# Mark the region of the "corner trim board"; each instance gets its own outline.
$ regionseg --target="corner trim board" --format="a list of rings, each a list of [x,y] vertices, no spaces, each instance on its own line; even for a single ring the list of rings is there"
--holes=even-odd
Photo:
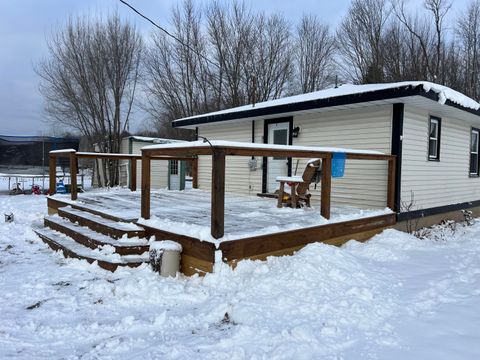
[[[402,144],[404,120],[404,107],[405,107],[403,103],[397,103],[393,104],[392,119],[392,129],[391,152],[392,155],[396,155],[397,159],[396,161],[395,176],[395,180],[394,211],[398,213],[401,209],[401,181],[402,159]]]

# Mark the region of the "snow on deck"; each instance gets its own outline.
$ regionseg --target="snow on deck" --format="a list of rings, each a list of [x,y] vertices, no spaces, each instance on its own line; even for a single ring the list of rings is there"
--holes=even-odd
[[[210,235],[211,213],[210,192],[195,189],[183,191],[157,190],[151,192],[151,219],[147,220],[141,219],[139,223],[167,231],[193,237],[202,240],[218,244],[225,241],[278,232],[315,226],[390,213],[390,209],[380,209],[366,210],[350,207],[332,207],[330,221],[323,218],[318,207],[296,209],[276,207],[277,203],[276,199],[241,195],[229,193],[225,193],[225,236],[220,239],[215,239]],[[78,201],[72,202],[67,195],[56,195],[53,197],[70,203],[74,203],[129,221],[136,219],[140,216],[140,192],[134,192],[124,189],[106,190],[85,193],[80,195]]]

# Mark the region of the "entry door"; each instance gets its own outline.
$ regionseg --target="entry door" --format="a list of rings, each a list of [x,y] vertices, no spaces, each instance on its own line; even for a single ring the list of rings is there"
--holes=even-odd
[[[272,193],[278,188],[279,184],[275,181],[278,176],[288,176],[288,159],[285,157],[268,157],[267,166],[267,192]],[[272,123],[268,125],[268,144],[289,145],[289,122],[283,122],[279,123]]]
[[[180,172],[179,161],[177,160],[170,160],[169,163],[169,189],[172,190],[180,190]]]

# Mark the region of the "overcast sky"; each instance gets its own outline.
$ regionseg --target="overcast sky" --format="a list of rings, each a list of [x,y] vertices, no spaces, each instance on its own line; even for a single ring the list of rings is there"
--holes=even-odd
[[[117,0],[0,0],[0,134],[23,135],[40,135],[42,132],[48,134],[52,131],[50,126],[42,121],[45,117],[43,99],[38,90],[38,78],[33,69],[35,65],[46,55],[46,38],[51,32],[60,27],[69,16],[96,14],[104,15],[117,10],[121,17],[134,23],[147,37],[152,29],[151,25],[127,8]],[[264,11],[268,13],[279,13],[284,15],[294,23],[304,13],[314,14],[333,26],[337,25],[347,10],[351,0],[245,0],[256,11]],[[168,28],[171,7],[176,4],[178,0],[129,0],[130,4]],[[455,11],[462,9],[467,0],[454,0]],[[137,124],[144,120],[138,117]],[[205,3],[209,0],[197,0]],[[410,0],[414,3],[421,0]]]

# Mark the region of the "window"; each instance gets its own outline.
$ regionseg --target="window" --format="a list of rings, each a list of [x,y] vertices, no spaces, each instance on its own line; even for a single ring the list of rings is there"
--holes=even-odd
[[[170,175],[178,175],[178,160],[170,160]]]
[[[273,144],[282,145],[287,145],[288,143],[288,129],[276,129],[274,130],[273,131]],[[272,159],[276,160],[280,160],[287,159],[284,157],[275,157]]]
[[[478,176],[479,174],[479,130],[477,129],[472,128],[471,133],[470,155],[470,175],[473,176]]]
[[[429,130],[428,153],[428,160],[440,160],[440,145],[441,123],[441,119],[434,117],[430,117],[429,124]]]

